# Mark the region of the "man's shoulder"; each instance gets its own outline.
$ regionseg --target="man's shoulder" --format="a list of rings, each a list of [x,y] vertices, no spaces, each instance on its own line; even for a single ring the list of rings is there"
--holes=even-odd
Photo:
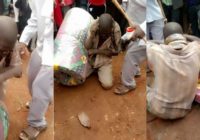
[[[147,50],[159,51],[163,51],[163,48],[167,46],[168,45],[162,44],[157,44],[153,42],[149,41],[147,43]]]
[[[192,41],[194,42],[189,42],[188,44],[189,48],[199,53],[200,53],[200,42],[196,41]]]

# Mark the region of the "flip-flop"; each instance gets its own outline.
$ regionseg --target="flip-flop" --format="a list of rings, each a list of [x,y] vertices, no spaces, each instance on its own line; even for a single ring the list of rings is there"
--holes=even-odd
[[[115,88],[114,93],[118,95],[123,95],[134,89],[135,88],[131,88],[126,86],[122,84],[121,84]]]
[[[20,140],[36,140],[36,139],[40,133],[44,131],[45,129],[46,131],[47,126],[40,127],[36,127],[28,126],[28,127],[22,130],[19,136]]]

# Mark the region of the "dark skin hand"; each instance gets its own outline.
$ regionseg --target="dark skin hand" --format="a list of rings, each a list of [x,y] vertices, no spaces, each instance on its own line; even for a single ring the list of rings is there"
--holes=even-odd
[[[3,59],[7,60],[6,59],[7,57],[11,57],[13,51],[13,47],[10,46],[14,46],[14,44],[9,42],[2,39],[0,39],[0,62],[1,60],[0,64],[3,65],[2,63],[5,61]],[[21,66],[9,66],[9,63],[7,68],[6,66],[5,68],[0,70],[0,73],[4,73],[4,76],[1,77],[0,75],[0,81],[3,81],[5,78],[5,81],[8,77],[12,77],[13,76],[17,78],[21,77],[22,73],[21,68]]]
[[[109,49],[90,49],[89,51],[88,49],[88,54],[89,56],[97,54],[104,55],[108,56],[109,57],[113,56],[118,54],[118,53]]]
[[[139,38],[140,39],[142,39],[145,35],[144,31],[141,29],[139,25],[134,25],[133,28],[135,29],[134,33],[132,37],[133,42],[134,41]]]
[[[142,39],[145,35],[144,31],[141,29],[139,25],[134,25],[131,27],[135,29],[132,37],[131,40],[126,40],[128,41],[121,40],[122,51],[125,51],[127,46],[130,42],[131,41],[136,41],[138,39]]]
[[[15,45],[11,43],[4,40],[5,39],[0,39],[0,60],[3,58],[8,56],[8,54],[9,56],[11,52],[12,53],[13,48],[9,46],[11,46]]]

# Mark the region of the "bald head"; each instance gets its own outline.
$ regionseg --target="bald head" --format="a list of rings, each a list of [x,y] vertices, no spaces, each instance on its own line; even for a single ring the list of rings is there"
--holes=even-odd
[[[99,18],[99,25],[100,35],[101,33],[104,34],[108,34],[112,32],[113,23],[113,19],[111,15],[109,14],[102,14]]]
[[[0,40],[2,40],[10,44],[15,44],[15,43],[17,39],[17,34],[18,34],[17,30],[17,26],[13,19],[9,17],[5,16],[0,16]],[[9,46],[12,47],[14,46]]]
[[[166,24],[163,30],[164,37],[165,39],[169,36],[173,34],[179,33],[177,34],[183,34],[183,32],[182,28],[178,23],[174,22],[170,22]]]

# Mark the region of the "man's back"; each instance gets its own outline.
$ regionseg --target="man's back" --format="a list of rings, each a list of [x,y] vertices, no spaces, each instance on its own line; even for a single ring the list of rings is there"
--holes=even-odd
[[[178,44],[183,48],[180,50],[174,50],[174,44],[170,45],[160,45],[162,46],[155,45],[147,47],[148,62],[149,62],[153,69],[155,77],[154,86],[151,93],[150,98],[154,98],[158,103],[161,107],[171,109],[190,109],[193,99],[194,101],[196,87],[200,68],[200,47],[198,43],[194,42],[187,44]],[[177,48],[177,43],[176,46]]]

